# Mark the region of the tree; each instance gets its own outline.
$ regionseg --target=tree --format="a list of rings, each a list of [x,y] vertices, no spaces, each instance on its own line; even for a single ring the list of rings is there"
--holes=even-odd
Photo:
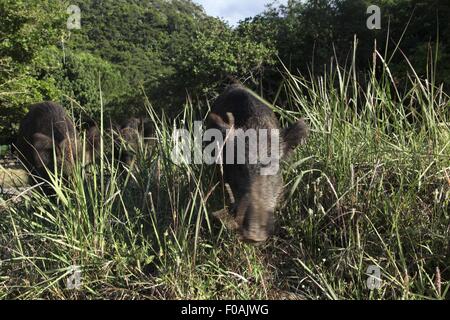
[[[35,0],[0,0],[0,7],[0,54],[0,131],[1,143],[9,142],[16,129],[19,121],[26,111],[26,106],[30,103],[46,99],[52,99],[59,95],[55,82],[47,78],[40,78],[42,68],[37,61],[47,46],[58,42],[62,29],[64,18],[61,3],[56,1],[46,2]]]
[[[59,71],[54,75],[57,79],[60,89],[66,94],[61,100],[69,102],[68,100],[73,99],[82,106],[84,114],[92,118],[99,118],[100,106],[100,90],[101,88],[103,102],[106,107],[104,111],[111,114],[112,110],[108,110],[108,106],[112,103],[126,95],[129,91],[129,85],[122,75],[119,69],[115,66],[99,57],[86,52],[78,52],[69,50],[65,52],[64,61]]]
[[[447,17],[450,13],[450,2],[443,0],[321,0],[290,0],[286,6],[270,7],[263,13],[242,23],[238,29],[250,30],[251,39],[260,43],[270,43],[274,45],[282,62],[291,70],[306,75],[311,72],[316,75],[325,72],[336,57],[340,66],[351,63],[354,38],[358,40],[355,67],[363,74],[372,67],[373,55],[376,41],[378,50],[384,55],[386,47],[391,70],[395,73],[400,81],[407,77],[410,68],[405,60],[405,56],[410,60],[419,76],[424,76],[431,71],[430,62],[435,62],[441,72],[434,74],[437,84],[443,83],[450,89],[449,74],[448,49],[450,45],[450,21]],[[371,5],[376,5],[381,8],[382,30],[369,30],[366,25],[367,8]],[[270,81],[264,85],[270,88],[270,82],[280,83],[280,76],[273,72],[267,77]],[[440,50],[436,56],[436,47]],[[277,64],[275,69],[280,68]]]
[[[229,26],[218,20],[209,20],[204,29],[196,32],[190,37],[184,38],[185,44],[178,44],[179,51],[174,54],[176,63],[174,67],[177,71],[176,75],[179,76],[180,84],[184,84],[187,89],[196,93],[206,92],[215,88],[215,84],[217,84],[227,76],[246,77],[252,77],[257,80],[259,75],[265,67],[273,65],[275,61],[275,48],[266,43],[254,41],[245,30],[241,29],[237,30],[232,30]]]

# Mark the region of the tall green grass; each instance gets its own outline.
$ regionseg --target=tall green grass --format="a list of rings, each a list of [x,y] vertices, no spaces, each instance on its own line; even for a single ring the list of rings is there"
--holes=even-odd
[[[277,212],[277,226],[275,236],[259,248],[240,243],[235,234],[211,218],[211,213],[225,206],[225,193],[212,168],[204,165],[174,164],[171,159],[173,129],[183,127],[193,130],[193,120],[201,120],[198,115],[206,116],[208,109],[188,102],[176,120],[157,113],[148,102],[148,113],[155,126],[157,142],[150,149],[143,145],[132,168],[123,168],[114,159],[114,147],[108,137],[107,124],[102,125],[103,136],[100,154],[95,165],[88,168],[79,165],[74,176],[67,183],[56,175],[52,183],[57,199],[49,199],[34,189],[18,204],[2,198],[0,217],[0,298],[91,299],[96,298],[133,299],[429,299],[449,299],[450,277],[449,207],[450,189],[450,137],[449,98],[431,78],[421,80],[411,66],[408,90],[397,88],[387,64],[383,64],[384,76],[379,80],[372,74],[364,87],[358,85],[352,65],[347,69],[337,66],[322,77],[292,75],[286,70],[280,93],[289,98],[285,106],[272,106],[283,124],[306,116],[312,132],[309,140],[284,167],[285,194]],[[381,286],[373,290],[367,289],[368,266],[378,266],[381,271]],[[81,269],[81,287],[68,290],[66,283],[75,265]]]

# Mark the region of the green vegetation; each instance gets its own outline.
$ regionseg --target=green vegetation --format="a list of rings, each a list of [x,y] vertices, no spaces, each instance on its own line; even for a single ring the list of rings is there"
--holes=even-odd
[[[384,14],[382,31],[370,31],[365,28],[367,2],[352,0],[289,2],[289,7],[272,7],[260,16],[244,21],[235,29],[205,14],[192,1],[78,1],[83,13],[81,30],[65,31],[65,5],[52,1],[44,8],[39,1],[0,1],[0,69],[0,135],[5,142],[11,140],[27,104],[45,99],[60,101],[78,117],[91,116],[107,125],[110,117],[146,114],[155,125],[158,142],[151,150],[143,150],[131,170],[123,170],[111,155],[115,150],[103,129],[102,151],[96,164],[86,169],[80,163],[75,175],[65,184],[57,174],[52,181],[57,197],[52,201],[32,187],[19,199],[3,195],[3,183],[11,184],[12,171],[0,170],[0,299],[35,298],[72,299],[94,298],[259,299],[448,299],[450,295],[450,115],[448,41],[448,1],[379,1]],[[269,101],[283,124],[306,116],[312,132],[309,141],[297,151],[291,162],[284,164],[285,194],[277,212],[276,235],[259,248],[239,242],[236,235],[211,218],[211,213],[224,207],[226,196],[208,165],[175,165],[171,160],[173,126],[191,128],[194,120],[204,119],[214,97],[226,75],[238,76]],[[375,265],[381,269],[382,287],[371,291],[367,287],[367,268]],[[76,265],[81,271],[80,289],[67,289],[67,280]],[[388,38],[387,17],[391,18]],[[412,15],[415,6],[420,15]]]
[[[437,88],[417,78],[411,79],[413,88],[407,95],[392,97],[385,89],[385,81],[379,82],[374,78],[364,90],[356,85],[350,69],[336,69],[325,78],[309,79],[285,73],[284,89],[290,98],[290,111],[274,106],[282,121],[292,121],[304,115],[308,117],[313,133],[307,145],[299,150],[292,163],[286,165],[286,195],[277,214],[278,224],[275,237],[262,247],[256,248],[239,242],[234,234],[210,219],[210,213],[222,207],[225,196],[220,188],[214,189],[215,181],[207,167],[194,165],[175,166],[168,156],[173,148],[171,121],[157,115],[151,105],[147,104],[149,115],[156,124],[158,143],[148,154],[138,159],[133,170],[122,172],[110,157],[102,156],[98,164],[87,172],[80,169],[70,184],[62,184],[57,176],[54,183],[58,201],[52,201],[34,191],[20,204],[4,201],[1,207],[8,208],[0,214],[2,269],[0,280],[0,297],[7,298],[224,298],[249,299],[257,298],[392,299],[448,299],[450,285],[448,268],[450,176],[449,120],[443,111],[448,105],[449,98]],[[382,273],[382,288],[372,291],[367,289],[365,272],[370,265],[380,266]],[[65,285],[73,266],[81,266],[82,280],[80,290],[68,290]],[[195,108],[186,103],[183,114],[175,122],[191,127]],[[407,106],[417,101],[421,107],[414,115],[407,110]],[[105,142],[104,151],[113,148]],[[334,88],[335,79],[340,85]]]
[[[270,99],[278,95],[277,90],[282,79],[279,72],[284,64],[292,71],[316,75],[325,73],[333,57],[341,65],[350,65],[351,49],[355,35],[358,40],[358,50],[353,63],[358,71],[358,82],[365,83],[373,61],[373,51],[375,47],[383,53],[396,76],[398,87],[406,91],[411,89],[408,85],[411,74],[404,58],[408,57],[421,79],[432,77],[448,91],[450,69],[448,47],[450,3],[444,0],[385,1],[347,0],[292,1],[286,6],[271,6],[262,14],[242,22],[235,30],[220,20],[207,16],[200,7],[190,0],[153,0],[147,1],[79,0],[70,2],[79,6],[81,11],[81,30],[66,30],[68,2],[50,1],[43,6],[39,0],[17,1],[1,0],[0,45],[0,144],[12,141],[19,122],[30,103],[45,100],[54,100],[66,104],[75,102],[83,108],[84,115],[98,120],[100,106],[98,84],[102,83],[105,113],[113,119],[145,114],[145,99],[149,99],[157,110],[173,116],[180,112],[188,94],[200,100],[213,98],[227,76],[235,76]],[[366,27],[367,7],[371,4],[378,4],[382,10],[382,30],[370,30]],[[441,72],[428,68],[430,60]],[[379,67],[376,71],[379,79],[381,71]]]
[[[373,51],[375,46],[384,55],[396,76],[396,80],[401,83],[400,88],[407,85],[411,71],[403,56],[406,55],[420,77],[425,78],[433,71],[428,69],[430,59],[434,61],[441,72],[433,74],[438,83],[444,83],[448,91],[450,82],[449,45],[450,22],[447,18],[450,13],[450,2],[443,0],[318,0],[314,1],[290,1],[287,6],[269,8],[265,13],[241,23],[238,29],[248,34],[258,42],[270,43],[276,47],[281,61],[291,70],[298,71],[302,74],[323,74],[330,65],[331,58],[336,58],[339,65],[352,65],[351,57],[356,58],[353,63],[360,74],[357,80],[362,81],[367,79],[366,73],[370,70],[373,63]],[[378,5],[381,10],[381,30],[368,30],[366,23],[368,17],[367,8],[372,5]],[[267,80],[268,84],[280,82],[279,76],[271,74]],[[358,42],[357,53],[354,57],[351,51],[355,36]],[[375,71],[382,72],[382,67]]]
[[[43,7],[38,0],[24,1],[0,0],[0,37],[3,41],[0,45],[0,127],[1,144],[12,140],[19,124],[29,104],[45,100],[52,100],[67,104],[74,101],[83,108],[83,116],[99,119],[99,81],[102,85],[106,115],[117,120],[127,116],[145,114],[145,97],[149,97],[158,109],[173,115],[179,112],[186,99],[186,92],[201,96],[229,74],[242,75],[258,71],[265,63],[273,61],[275,50],[246,37],[242,37],[220,20],[207,16],[200,7],[189,0],[153,0],[144,2],[136,0],[118,1],[108,0],[102,1],[80,0],[70,2],[79,6],[81,11],[81,30],[66,30],[68,4],[58,1],[51,1]]]
[[[60,94],[55,80],[47,76],[49,69],[53,67],[43,57],[46,48],[57,41],[59,35],[58,28],[63,23],[64,13],[62,6],[53,1],[44,4],[40,1],[20,1],[0,0],[0,106],[0,144],[10,141],[18,128],[18,123],[26,111],[27,105],[46,99],[57,99]],[[48,19],[48,12],[52,12],[51,19]]]

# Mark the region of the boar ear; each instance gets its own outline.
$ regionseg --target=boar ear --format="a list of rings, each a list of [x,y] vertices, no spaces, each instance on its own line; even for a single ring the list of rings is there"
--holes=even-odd
[[[48,136],[40,133],[36,133],[32,136],[33,154],[34,162],[37,167],[42,167],[49,164],[53,158],[53,143],[52,139]]]
[[[96,152],[99,150],[100,146],[100,132],[97,126],[95,125],[91,125],[93,126],[89,127],[86,133],[86,146],[85,144],[86,152],[86,164],[89,164],[93,162],[96,156]]]
[[[99,148],[100,144],[100,132],[97,126],[95,125],[89,128],[87,132],[87,137],[88,147],[91,152],[93,152]]]
[[[306,140],[309,134],[309,130],[307,125],[303,119],[300,120],[286,128],[282,130],[281,134],[283,153],[284,157],[288,156],[301,144]]]

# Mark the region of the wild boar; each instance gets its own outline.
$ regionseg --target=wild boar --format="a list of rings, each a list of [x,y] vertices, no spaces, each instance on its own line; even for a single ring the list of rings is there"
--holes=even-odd
[[[235,226],[238,230],[242,241],[253,243],[260,243],[266,241],[273,231],[274,221],[274,213],[277,203],[282,192],[283,184],[281,173],[275,162],[287,157],[288,155],[308,137],[308,128],[303,119],[280,131],[279,122],[271,108],[262,102],[244,87],[238,84],[233,84],[228,87],[225,92],[216,99],[208,119],[208,128],[221,130],[224,141],[221,157],[223,162],[223,179],[231,200],[230,213],[234,216]],[[247,132],[251,130],[263,133],[267,132],[266,146],[262,148],[270,153],[270,162],[262,161],[260,153],[251,149],[249,136],[240,136],[237,132]],[[227,157],[227,152],[231,153],[228,145],[239,140],[244,141],[243,148],[237,148],[231,157],[231,163]],[[270,171],[266,170],[270,165],[275,165]],[[239,157],[244,157],[243,161],[239,162]],[[257,141],[262,140],[257,134]],[[268,132],[277,133],[273,135]],[[274,152],[272,147],[276,147]]]
[[[126,120],[119,126],[116,141],[116,153],[120,161],[124,164],[130,166],[133,162],[137,154],[145,153],[148,147],[152,145],[154,132],[151,122],[147,119],[133,117]]]
[[[98,156],[98,152],[100,148],[101,138],[101,133],[99,128],[96,122],[91,119],[87,120],[86,119],[83,127],[85,132],[86,143],[85,162],[87,164],[94,163],[97,156]],[[84,137],[79,137],[82,138]]]
[[[75,163],[82,160],[83,150],[83,145],[73,122],[67,115],[64,109],[56,103],[52,102],[45,102],[32,105],[28,113],[21,122],[15,148],[20,159],[28,170],[35,176],[48,181],[49,178],[48,171],[53,172],[55,169],[62,170],[63,176],[68,177],[73,171]],[[97,137],[95,128],[92,128],[88,131],[85,164],[88,164],[92,159],[94,145],[94,141]]]

